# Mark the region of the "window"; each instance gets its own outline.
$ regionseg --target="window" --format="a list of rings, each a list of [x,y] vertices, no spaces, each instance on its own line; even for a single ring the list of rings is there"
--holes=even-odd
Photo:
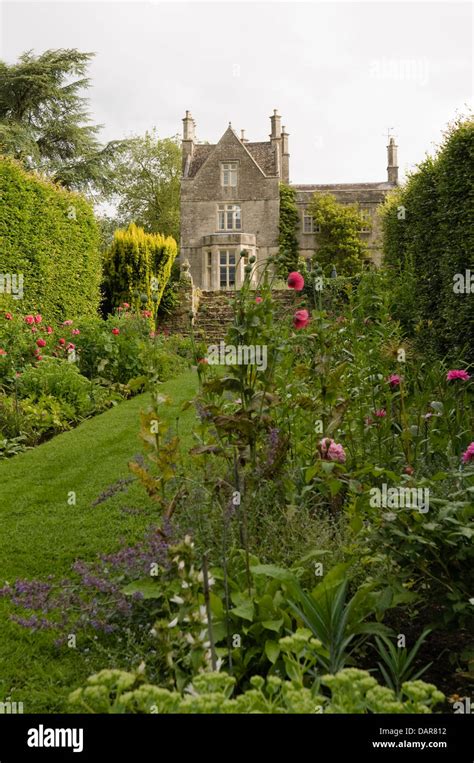
[[[237,162],[227,162],[221,164],[221,185],[225,187],[237,187]]]
[[[207,268],[207,279],[208,287],[211,288],[212,282],[212,252],[208,251],[207,254],[207,260],[206,264]]]
[[[369,224],[366,225],[362,224],[359,230],[360,232],[367,233],[371,231],[371,224],[370,226],[371,219],[371,215],[368,207],[364,207],[360,206],[360,212],[364,219],[368,221]]]
[[[218,206],[218,230],[222,231],[237,230],[241,230],[241,209],[240,205],[234,204],[222,204]]]
[[[314,220],[311,215],[310,216],[305,210],[303,213],[303,232],[309,234],[320,232],[320,227],[315,224]]]
[[[220,286],[221,289],[226,289],[235,286],[235,272],[236,256],[234,250],[219,250],[219,264]]]

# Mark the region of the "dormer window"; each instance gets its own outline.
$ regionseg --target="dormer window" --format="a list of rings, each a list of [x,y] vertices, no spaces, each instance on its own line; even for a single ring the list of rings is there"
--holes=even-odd
[[[226,162],[221,164],[221,185],[224,187],[237,187],[237,162]]]

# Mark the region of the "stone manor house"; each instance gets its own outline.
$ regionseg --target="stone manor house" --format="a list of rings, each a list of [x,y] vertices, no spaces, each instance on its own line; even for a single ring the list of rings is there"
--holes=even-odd
[[[255,256],[258,262],[278,252],[279,218],[279,182],[289,183],[289,135],[281,124],[281,117],[276,110],[270,118],[271,130],[268,142],[250,142],[241,130],[240,138],[230,125],[216,145],[197,142],[195,134],[196,124],[189,110],[183,120],[181,202],[181,226],[180,259],[183,264],[188,259],[194,284],[205,292],[238,288],[242,282],[247,257],[239,258],[242,251]],[[383,182],[321,185],[305,185],[291,184],[295,190],[300,214],[299,243],[301,256],[311,257],[318,249],[318,231],[314,228],[313,220],[307,213],[307,207],[314,193],[331,193],[342,203],[359,203],[361,210],[372,220],[372,231],[362,229],[360,235],[366,237],[371,258],[377,264],[380,260],[378,220],[375,213],[385,196],[398,182],[397,148],[393,136],[387,148],[388,154],[387,180]]]

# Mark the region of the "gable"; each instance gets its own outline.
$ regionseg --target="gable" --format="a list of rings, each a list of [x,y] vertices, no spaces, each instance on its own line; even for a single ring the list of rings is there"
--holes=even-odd
[[[237,161],[243,166],[251,170],[252,163],[261,176],[275,176],[279,173],[275,146],[268,142],[243,143],[229,127],[217,144],[195,144],[193,156],[190,161],[185,174],[187,178],[194,178],[204,165],[209,161],[215,170],[216,162],[229,161]]]

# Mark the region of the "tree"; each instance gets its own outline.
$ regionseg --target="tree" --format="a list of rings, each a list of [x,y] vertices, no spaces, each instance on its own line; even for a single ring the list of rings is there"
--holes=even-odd
[[[299,249],[297,233],[299,224],[299,215],[296,203],[296,190],[281,182],[280,190],[279,239],[278,237],[279,249],[279,257],[278,272],[280,276],[286,279],[290,271],[297,270],[298,262],[298,255]]]
[[[356,273],[360,270],[364,260],[368,255],[368,248],[366,242],[360,238],[360,229],[370,227],[370,223],[360,211],[357,204],[340,204],[332,194],[314,194],[307,210],[319,228],[318,245],[316,257],[326,271],[334,265],[339,275],[351,275]]]
[[[82,190],[91,193],[110,189],[110,170],[112,160],[122,144],[119,140],[102,146],[96,137],[101,127],[90,123],[86,99],[81,93],[90,86],[86,73],[93,54],[80,52],[75,49],[48,50],[37,57],[30,51],[21,55],[17,63],[10,65],[0,60],[0,153],[19,159],[26,168],[36,170],[69,189]]]
[[[148,232],[161,233],[179,240],[180,222],[180,208],[181,147],[177,137],[160,139],[155,129],[142,136],[137,136],[128,140],[116,163],[114,171],[114,183],[117,195],[117,214],[123,225],[133,222],[142,227]]]

